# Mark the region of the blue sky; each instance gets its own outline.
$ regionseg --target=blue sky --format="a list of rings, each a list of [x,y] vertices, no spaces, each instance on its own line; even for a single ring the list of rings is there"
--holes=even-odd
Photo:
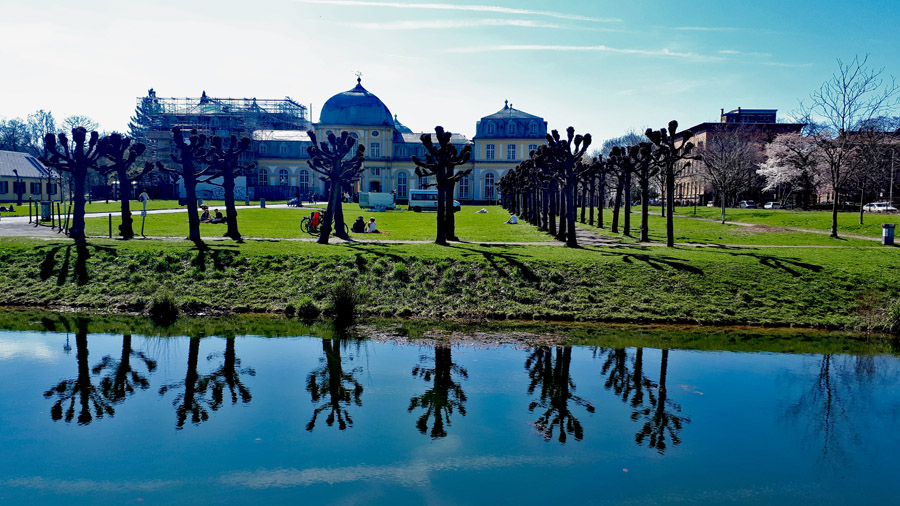
[[[777,108],[784,117],[836,70],[836,59],[870,54],[870,64],[900,76],[900,9],[895,1],[706,1],[680,2],[645,0],[543,2],[531,1],[405,2],[356,0],[157,1],[55,1],[7,0],[0,11],[0,61],[4,61],[0,91],[0,117],[22,117],[39,108],[50,109],[58,119],[71,114],[91,115],[107,130],[123,130],[139,96],[152,86],[160,96],[198,96],[203,89],[212,96],[280,98],[286,95],[313,107],[313,120],[328,97],[355,85],[355,71],[363,72],[363,84],[415,131],[431,130],[436,124],[471,137],[478,118],[498,111],[508,99],[516,108],[544,117],[552,128],[591,132],[597,140],[619,135],[631,128],[660,127],[675,118],[684,126],[717,119],[720,108]]]

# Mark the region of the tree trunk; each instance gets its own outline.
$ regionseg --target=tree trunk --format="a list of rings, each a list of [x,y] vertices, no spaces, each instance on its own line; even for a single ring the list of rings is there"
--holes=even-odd
[[[455,182],[451,180],[447,185],[445,197],[445,210],[444,217],[445,221],[446,239],[450,241],[460,241],[455,232],[455,218],[453,198],[455,187]]]
[[[565,193],[567,211],[566,215],[567,221],[566,246],[572,248],[578,247],[576,232],[576,212],[577,210],[575,204],[575,184],[570,182]],[[582,206],[582,221],[583,223],[584,209]]]
[[[584,225],[586,222],[586,217],[587,195],[587,185],[582,183],[581,190],[581,207],[580,222]]]
[[[123,239],[130,239],[134,237],[132,214],[130,210],[131,188],[131,181],[128,179],[127,170],[117,170],[117,175],[119,180],[120,194],[121,224],[119,225],[120,235]]]
[[[555,188],[555,184],[551,184],[548,191],[549,201],[548,231],[550,235],[555,237],[557,234],[557,225],[556,216],[558,193]]]
[[[223,180],[224,198],[226,210],[226,232],[223,236],[237,240],[242,237],[238,229],[237,214],[234,195],[235,183],[235,177],[232,169],[228,168],[223,174]]]
[[[860,196],[860,200],[859,221],[859,225],[864,225],[864,217],[863,208],[865,200],[864,201],[865,195],[865,183],[861,187]]]
[[[595,209],[596,188],[595,184],[597,178],[591,177],[589,188],[589,225],[593,226],[595,222],[595,218],[594,213]]]
[[[648,222],[649,216],[649,179],[645,169],[642,174],[640,182],[641,192],[641,214],[640,235],[639,242],[649,242],[649,236]]]
[[[666,212],[666,223],[667,247],[674,247],[674,224],[673,220],[674,216],[674,167],[669,167],[666,172],[666,200],[665,204]]]
[[[182,170],[182,178],[185,186],[186,206],[188,214],[189,234],[187,239],[198,243],[201,239],[199,228],[200,221],[198,213],[196,191],[196,178],[193,173],[194,169],[192,166],[187,170]]]
[[[334,221],[335,206],[340,204],[340,195],[341,189],[340,184],[336,184],[336,182],[332,181],[328,188],[329,192],[328,201],[324,218],[320,226],[320,235],[317,242],[320,244],[326,244],[328,243]]]
[[[74,204],[72,224],[70,228],[70,237],[77,240],[81,240],[85,239],[85,204],[84,193],[87,174],[85,168],[84,173],[72,173],[72,177],[74,185]]]
[[[619,218],[620,210],[622,199],[622,191],[623,183],[620,178],[617,178],[617,184],[614,203],[614,207],[612,219],[611,231],[614,233],[619,233]]]
[[[598,215],[597,228],[604,228],[604,211],[606,203],[605,201],[606,197],[605,184],[605,176],[601,174],[599,182],[599,190],[598,211]]]
[[[438,181],[438,196],[437,215],[436,244],[443,245],[447,245],[447,233],[446,226],[447,224],[445,219],[446,209],[444,202],[446,198],[446,183]]]
[[[567,241],[567,227],[568,219],[567,221],[568,214],[565,186],[564,186],[559,193],[558,197],[559,203],[559,223],[556,238],[560,241]]]
[[[838,197],[839,193],[836,188],[834,194],[834,199],[832,203],[832,219],[831,232],[830,236],[833,238],[838,238],[837,222],[838,220]]]
[[[631,171],[625,173],[625,180],[623,192],[624,192],[624,235],[631,237]]]

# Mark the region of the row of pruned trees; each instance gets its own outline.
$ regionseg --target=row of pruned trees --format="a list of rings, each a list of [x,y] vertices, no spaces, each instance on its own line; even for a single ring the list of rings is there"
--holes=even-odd
[[[591,142],[590,134],[576,136],[572,127],[567,128],[567,137],[563,140],[556,130],[547,136],[547,143],[531,153],[529,158],[502,177],[499,183],[505,208],[572,247],[577,247],[576,218],[580,207],[580,222],[594,226],[595,208],[598,208],[596,226],[604,227],[603,209],[606,205],[608,188],[613,208],[611,231],[619,232],[621,210],[624,206],[623,233],[631,236],[631,190],[634,181],[640,189],[641,209],[640,241],[648,241],[648,213],[652,178],[662,175],[666,195],[667,217],[667,245],[674,246],[673,214],[675,177],[699,155],[694,154],[691,131],[677,132],[678,123],[672,120],[667,127],[659,130],[647,129],[643,142],[635,135],[635,144],[608,146],[608,150],[590,156],[586,154]]]

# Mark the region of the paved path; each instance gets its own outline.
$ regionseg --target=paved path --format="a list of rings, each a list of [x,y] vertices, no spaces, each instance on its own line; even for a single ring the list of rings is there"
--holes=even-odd
[[[745,227],[749,227],[766,228],[791,231],[793,232],[812,233],[823,235],[831,235],[831,230],[811,229],[775,226],[742,222],[730,221],[725,220],[724,224]],[[880,242],[882,238],[878,237],[839,233],[840,237],[856,239],[876,241]],[[721,220],[700,217],[680,215],[675,215],[675,218],[688,219],[718,223],[721,224]],[[636,212],[632,211],[633,215]],[[637,214],[641,213],[638,210]]]

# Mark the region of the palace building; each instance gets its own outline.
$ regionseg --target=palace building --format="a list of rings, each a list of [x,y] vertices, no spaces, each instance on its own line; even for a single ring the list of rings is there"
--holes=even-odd
[[[321,109],[318,123],[312,126],[321,141],[332,131],[337,136],[344,130],[365,146],[364,170],[356,191],[383,192],[396,192],[398,201],[406,201],[410,189],[421,188],[434,181],[420,180],[416,175],[412,155],[424,159],[424,148],[420,140],[421,133],[415,133],[403,124],[378,97],[364,88],[358,78],[356,87],[329,98]],[[456,133],[450,141],[460,149],[467,144],[472,145],[473,155],[467,165],[459,167],[473,169],[469,176],[458,183],[455,198],[463,203],[478,203],[495,201],[498,197],[498,180],[509,170],[528,157],[544,140],[548,124],[540,117],[515,109],[507,101],[501,110],[477,120],[475,137],[470,140]],[[251,195],[268,198],[306,196],[314,192],[324,195],[324,184],[307,164],[310,139],[305,131],[264,129],[253,131],[255,155],[258,167],[256,177],[247,182]]]

